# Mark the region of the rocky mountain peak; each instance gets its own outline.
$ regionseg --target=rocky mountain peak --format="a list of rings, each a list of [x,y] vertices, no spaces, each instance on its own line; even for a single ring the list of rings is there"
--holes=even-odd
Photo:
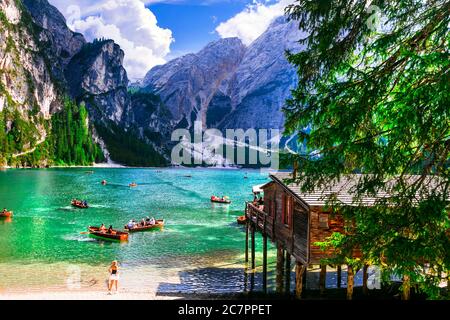
[[[55,61],[57,60],[63,69],[67,65],[72,57],[81,50],[86,41],[83,35],[72,31],[67,27],[65,17],[53,6],[46,0],[21,0],[33,18],[34,22],[42,28],[41,39],[48,44],[47,54],[53,57]]]
[[[226,91],[230,80],[245,54],[246,48],[239,38],[227,38],[212,42],[206,46],[196,54],[189,54],[173,60],[162,66],[158,66],[150,70],[144,79],[143,86],[148,90],[161,96],[163,103],[167,106],[176,122],[183,123],[183,126],[190,127],[195,120],[201,120],[206,124],[207,108],[217,91]]]

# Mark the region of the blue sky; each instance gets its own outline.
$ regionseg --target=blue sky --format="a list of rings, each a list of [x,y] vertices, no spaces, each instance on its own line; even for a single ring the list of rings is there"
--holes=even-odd
[[[98,37],[112,39],[121,46],[125,53],[124,65],[131,80],[136,80],[141,78],[153,67],[164,63],[176,57],[189,53],[196,53],[209,42],[220,38],[237,37],[241,39],[245,45],[249,45],[266,30],[272,20],[283,14],[285,7],[294,0],[48,0],[54,5],[65,15],[69,27],[73,30],[82,33],[89,42]]]
[[[172,30],[175,41],[172,45],[171,56],[176,56],[182,54],[199,51],[203,47],[209,42],[220,38],[219,34],[215,31],[220,22],[226,21],[243,10],[247,4],[251,3],[251,1],[239,1],[227,1],[219,2],[207,5],[202,4],[201,1],[188,1],[180,4],[160,3],[147,5],[150,10],[158,17],[158,25],[164,28],[168,28]]]

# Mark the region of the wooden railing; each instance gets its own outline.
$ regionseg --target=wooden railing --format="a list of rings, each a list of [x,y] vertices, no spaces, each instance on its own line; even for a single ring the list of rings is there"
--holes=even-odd
[[[264,209],[256,206],[252,203],[248,202],[246,204],[246,215],[247,219],[250,223],[256,227],[256,229],[272,238],[274,229],[273,230],[274,223],[274,219],[265,212],[264,213]]]

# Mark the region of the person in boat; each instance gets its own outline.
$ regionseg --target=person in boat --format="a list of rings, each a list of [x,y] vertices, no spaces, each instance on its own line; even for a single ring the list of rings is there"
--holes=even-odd
[[[111,264],[110,268],[108,270],[109,274],[108,289],[108,294],[111,294],[112,287],[114,286],[115,288],[116,294],[118,290],[119,272],[118,262],[114,260]]]
[[[141,224],[144,228],[146,226],[146,222],[144,218],[143,218],[141,222]]]
[[[149,216],[148,215],[145,219],[145,221],[146,225],[150,225],[150,220],[151,220]]]
[[[83,203],[83,206],[87,207],[88,205],[87,201],[83,201],[82,205]]]
[[[107,232],[109,234],[115,234],[115,232],[112,225],[110,225]]]
[[[2,213],[5,214],[8,212],[6,208],[3,208]]]
[[[154,217],[152,217],[149,222],[149,224],[153,226],[154,225],[156,224],[156,221]]]
[[[127,225],[127,228],[130,230],[134,228],[134,224],[132,220],[130,220]]]
[[[99,229],[100,232],[105,233],[106,232],[106,228],[104,224],[102,224]]]

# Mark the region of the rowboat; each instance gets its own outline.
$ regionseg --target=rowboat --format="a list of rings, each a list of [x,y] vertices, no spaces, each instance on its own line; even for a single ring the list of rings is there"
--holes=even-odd
[[[7,211],[5,212],[0,212],[0,218],[9,218],[13,216],[13,212],[11,211]]]
[[[247,220],[246,216],[241,216],[237,218],[237,223],[241,225],[246,224]]]
[[[231,204],[231,201],[226,197],[222,198],[224,199],[214,196],[211,197],[211,202],[216,203],[227,204]]]
[[[89,206],[84,204],[82,201],[76,200],[72,200],[71,205],[77,208],[84,209],[90,208],[89,207]]]
[[[128,229],[128,226],[125,226],[125,229],[129,231],[128,232],[132,233],[136,232],[140,232],[153,230],[162,229],[164,226],[164,220],[156,220],[156,224],[152,225],[141,226],[137,226],[131,229]]]
[[[92,226],[88,228],[89,232],[89,235],[93,237],[105,240],[120,241],[127,241],[129,233],[115,230],[112,231],[112,233],[108,233],[108,231],[101,232],[99,227],[92,227]]]
[[[129,183],[129,187],[135,187],[139,186],[135,183],[131,183],[130,185]]]
[[[106,185],[107,183],[106,179],[105,181],[104,179],[101,183],[102,185]]]

